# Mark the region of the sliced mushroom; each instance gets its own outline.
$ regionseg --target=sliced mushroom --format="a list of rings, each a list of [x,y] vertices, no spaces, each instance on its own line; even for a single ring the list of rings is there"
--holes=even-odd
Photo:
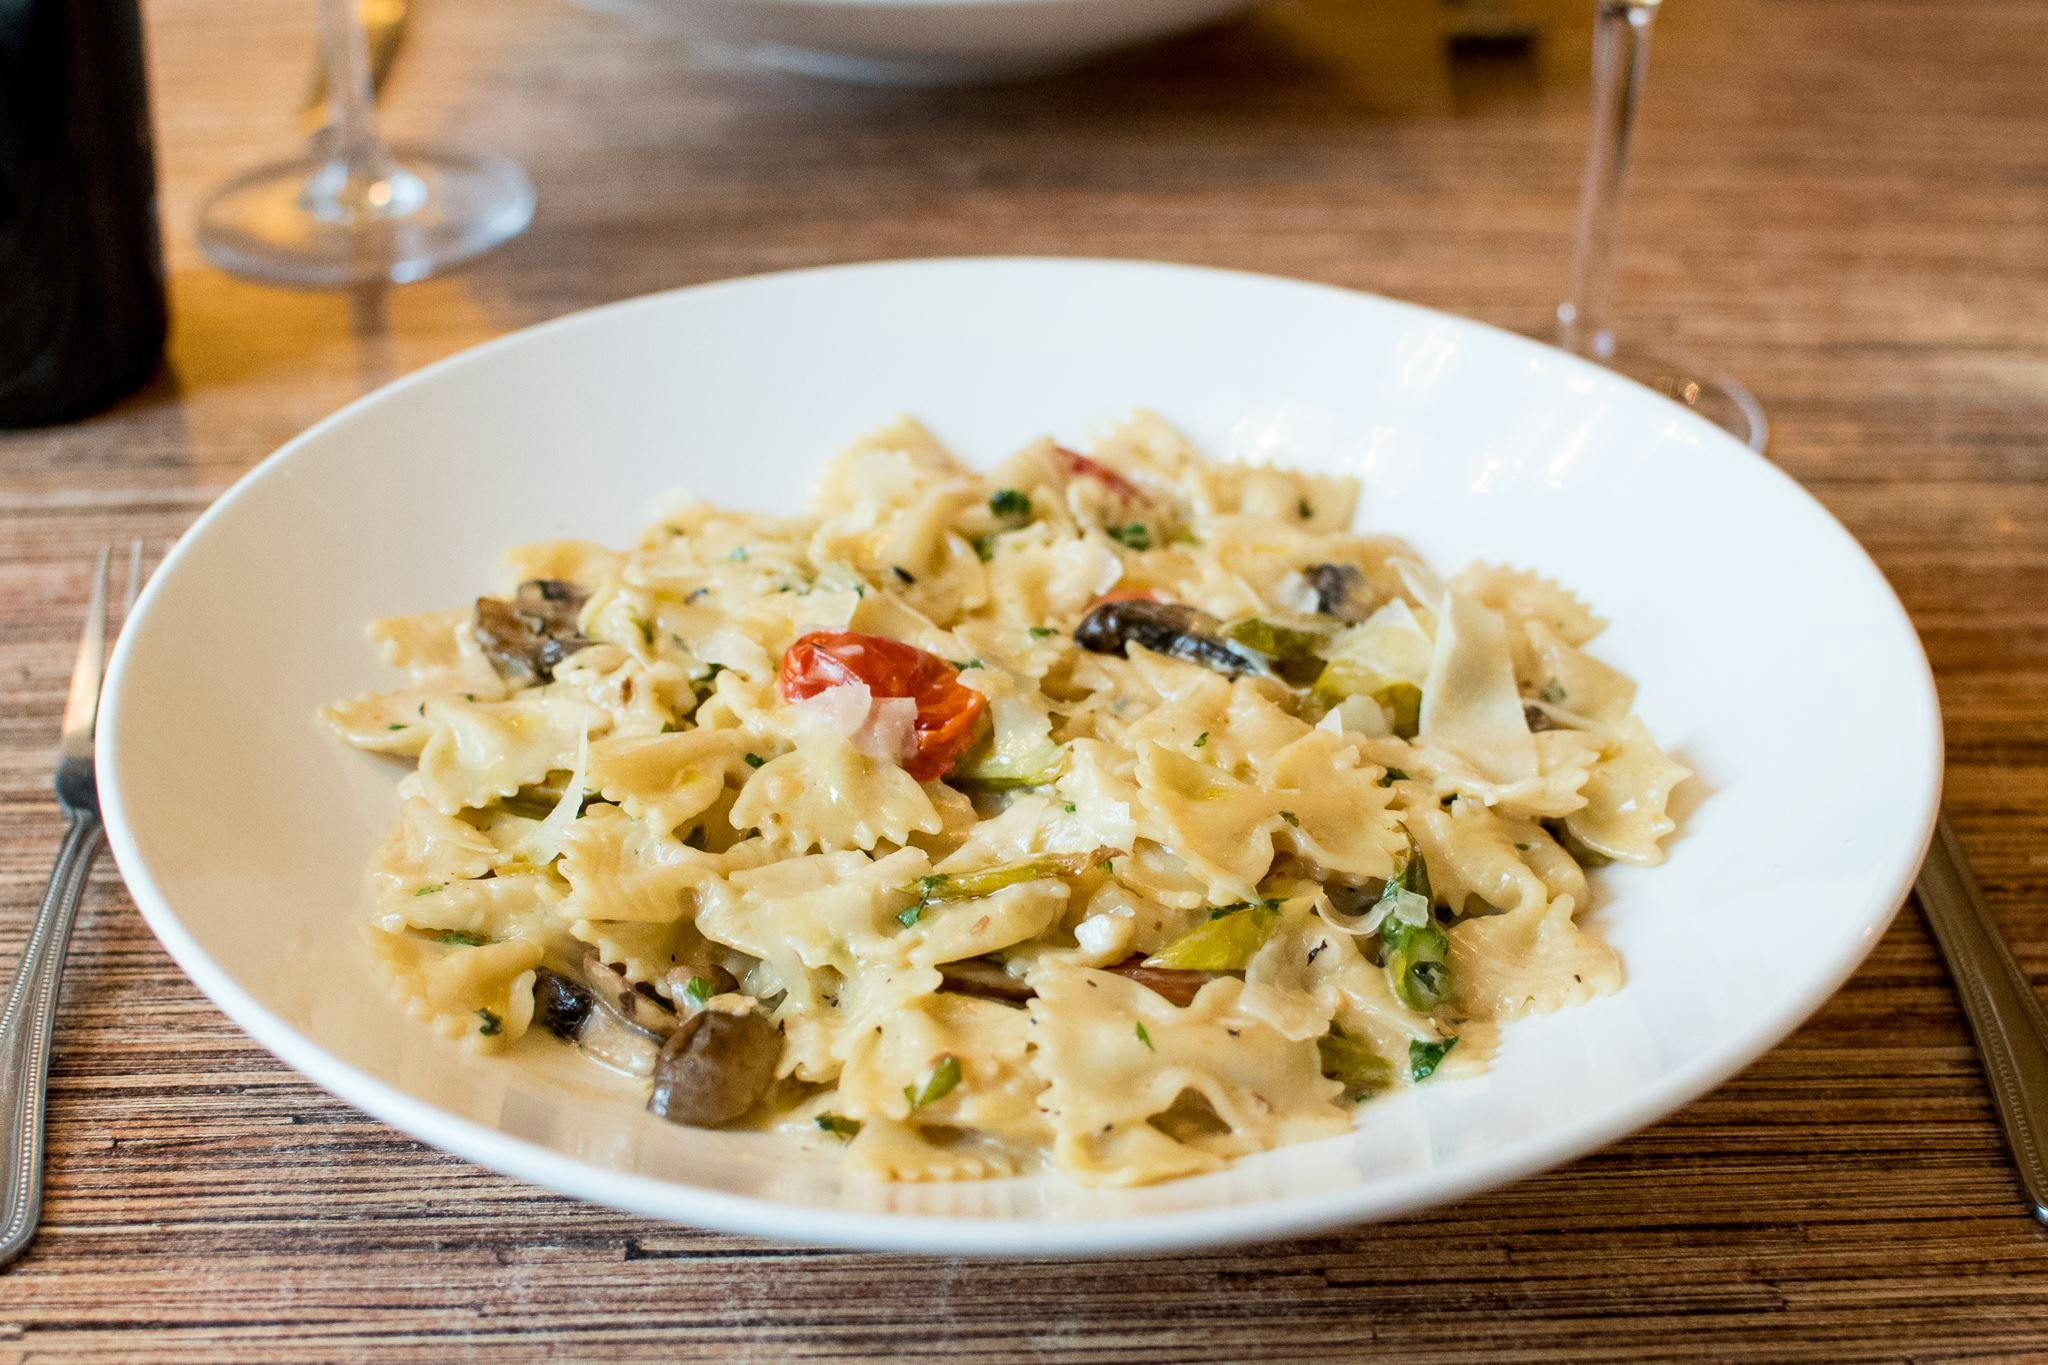
[[[1363,621],[1370,614],[1372,592],[1364,573],[1355,566],[1346,564],[1319,563],[1305,567],[1301,572],[1314,594],[1317,612],[1351,622]]]
[[[551,679],[555,665],[593,642],[580,633],[578,618],[588,592],[564,580],[536,579],[521,584],[512,602],[491,598],[478,598],[473,619],[476,638],[501,676],[518,683],[544,682]]]
[[[534,989],[534,1021],[563,1040],[575,1041],[595,1007],[595,997],[590,990],[562,975],[546,968],[536,970]]]
[[[1217,635],[1218,621],[1206,613],[1188,605],[1133,597],[1100,601],[1078,624],[1073,632],[1076,643],[1093,652],[1124,655],[1132,642],[1153,651],[1203,666],[1233,677],[1262,670],[1258,662]]]
[[[592,989],[546,967],[536,970],[534,990],[535,1021],[558,1037],[574,1042],[587,1057],[621,1072],[638,1076],[651,1076],[659,1053],[661,1039],[640,1026],[627,1022]]]
[[[582,967],[584,978],[592,990],[596,1003],[627,1025],[640,1031],[659,1043],[674,1033],[679,1023],[674,1010],[650,990],[644,990],[628,980],[621,972],[600,960],[594,952],[586,955]]]
[[[1184,1008],[1191,1004],[1202,986],[1227,974],[1218,972],[1147,966],[1142,956],[1134,955],[1123,962],[1104,969],[1148,988],[1177,1006]]]
[[[718,1127],[735,1121],[757,1105],[774,1081],[783,1041],[776,1027],[757,1010],[734,1014],[715,1008],[692,1015],[665,1042],[655,1063],[648,1111],[676,1123],[701,1127]]]
[[[974,958],[942,964],[939,969],[942,975],[941,991],[1013,1003],[1026,1003],[1036,995],[1033,988],[1021,978],[1012,975],[1000,964],[985,958]]]

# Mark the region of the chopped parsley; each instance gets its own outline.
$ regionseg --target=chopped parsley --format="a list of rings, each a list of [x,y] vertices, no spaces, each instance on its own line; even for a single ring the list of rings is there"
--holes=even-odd
[[[827,1112],[816,1115],[815,1122],[820,1130],[837,1138],[844,1142],[849,1142],[861,1131],[862,1122]]]
[[[480,935],[466,931],[452,930],[435,935],[436,940],[444,944],[469,947],[484,946],[492,941]]]
[[[928,906],[926,901],[920,900],[908,906],[897,914],[896,918],[901,925],[906,928],[914,927],[918,923]]]
[[[686,983],[683,993],[685,998],[691,1005],[702,1008],[712,995],[712,988],[710,982],[704,978],[693,976]]]
[[[916,577],[899,565],[891,565],[891,572],[900,582],[906,585],[913,585],[917,582]]]
[[[1553,679],[1545,683],[1538,693],[1540,700],[1553,705],[1560,704],[1566,700],[1567,692],[1557,680]]]
[[[424,896],[438,893],[445,889],[445,883],[434,883],[420,886],[415,888],[412,894],[416,897]]]
[[[904,1087],[904,1095],[913,1110],[936,1102],[951,1092],[961,1081],[961,1069],[959,1061],[954,1055],[947,1053],[940,1056],[921,1087],[913,1085]]]
[[[1300,828],[1300,821],[1296,815],[1290,811],[1283,810],[1278,813],[1283,821],[1288,825],[1295,828]]]
[[[970,540],[970,544],[978,559],[984,562],[990,561],[994,555],[994,535],[975,536]]]
[[[1389,785],[1393,782],[1409,780],[1409,775],[1404,770],[1397,767],[1390,767],[1386,771],[1380,785]]]
[[[748,558],[748,550],[743,544],[734,548],[727,557],[730,562],[746,562]]]
[[[1209,733],[1205,731],[1199,734],[1193,742],[1193,747],[1198,749],[1206,746],[1209,739]]]
[[[744,755],[744,760],[750,768],[758,769],[763,766],[767,761],[758,755],[750,752]]]
[[[484,1008],[480,1008],[474,1012],[481,1022],[478,1031],[481,1036],[491,1037],[499,1035],[502,1030],[502,1022],[499,1016],[491,1010]]]
[[[1152,546],[1151,530],[1142,523],[1134,522],[1122,526],[1105,528],[1108,536],[1129,548],[1136,551],[1148,551]]]
[[[1066,802],[1063,806],[1064,813],[1072,814],[1077,812],[1077,804],[1073,802]]]
[[[693,604],[699,601],[709,593],[709,588],[700,586],[687,594],[684,599],[685,604]]]
[[[1410,1076],[1412,1080],[1419,1082],[1433,1075],[1442,1061],[1459,1040],[1455,1036],[1438,1042],[1411,1041],[1409,1048]]]
[[[1143,1022],[1135,1024],[1135,1037],[1149,1050],[1157,1051]]]
[[[1059,633],[1054,628],[1038,626],[1028,627],[1028,634],[1033,640],[1043,639]]]
[[[391,723],[386,726],[388,731],[396,731],[405,729],[409,727],[407,723]]]
[[[635,622],[646,646],[650,648],[654,645],[656,633],[655,627],[652,622],[642,619]]]
[[[1029,497],[1013,487],[999,490],[989,498],[988,505],[992,513],[1001,517],[1028,517],[1033,509]]]
[[[1298,499],[1297,508],[1298,517],[1302,520],[1311,520],[1314,514],[1312,505],[1306,498]]]

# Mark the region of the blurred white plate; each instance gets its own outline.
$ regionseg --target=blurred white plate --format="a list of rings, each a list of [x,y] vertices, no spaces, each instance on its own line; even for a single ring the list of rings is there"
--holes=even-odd
[[[619,304],[501,339],[394,384],[316,426],[239,482],[184,538],[153,580],[112,661],[99,761],[112,846],[143,914],[197,985],[268,1048],[324,1087],[424,1141],[549,1187],[662,1218],[796,1240],[951,1253],[1047,1254],[1155,1250],[1276,1236],[1419,1209],[1568,1160],[1667,1114],[1752,1061],[1810,1014],[1864,957],[1900,904],[1932,828],[1941,763],[1938,711],[1924,654],[1896,599],[1852,538],[1786,476],[1692,414],[1587,363],[1486,326],[1357,293],[1274,279],[1144,263],[1000,259],[863,265],[727,282]],[[401,1016],[372,978],[358,943],[363,863],[389,818],[400,767],[341,747],[312,721],[322,699],[389,682],[360,635],[369,617],[454,605],[504,585],[500,554],[518,542],[571,535],[623,542],[670,487],[761,510],[785,509],[833,447],[901,411],[915,412],[971,459],[988,463],[1047,429],[1071,441],[1142,403],[1180,424],[1215,455],[1354,472],[1364,481],[1361,524],[1402,533],[1446,570],[1479,556],[1541,567],[1584,595],[1614,623],[1595,648],[1637,678],[1651,731],[1700,775],[1665,867],[1601,872],[1597,921],[1626,959],[1627,986],[1592,1006],[1511,1025],[1489,1075],[1408,1090],[1363,1106],[1354,1135],[1250,1158],[1229,1172],[1133,1191],[1087,1190],[1050,1177],[936,1186],[870,1184],[781,1137],[673,1128],[577,1073],[568,1050],[534,1046],[512,1061],[477,1058]]]
[[[1256,0],[586,0],[595,7],[618,12],[647,27],[683,34],[701,45],[750,62],[809,75],[866,84],[921,86],[961,85],[1047,74],[1126,47],[1187,31],[1252,7]]]

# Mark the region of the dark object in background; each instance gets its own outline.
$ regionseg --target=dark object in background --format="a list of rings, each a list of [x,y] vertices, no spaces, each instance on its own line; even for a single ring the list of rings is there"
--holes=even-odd
[[[151,376],[162,357],[166,318],[142,36],[136,0],[0,0],[0,427],[35,426],[83,417],[127,394]]]

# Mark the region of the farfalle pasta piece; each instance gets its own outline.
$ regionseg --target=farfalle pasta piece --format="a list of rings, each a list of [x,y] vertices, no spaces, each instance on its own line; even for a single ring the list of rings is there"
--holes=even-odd
[[[722,863],[718,856],[692,849],[614,806],[597,806],[572,823],[561,842],[560,873],[570,888],[561,913],[574,919],[663,924],[678,920],[686,911],[685,897],[721,873]]]
[[[1048,1082],[1039,1102],[1055,1129],[1054,1152],[1065,1170],[1090,1183],[1138,1184],[1221,1167],[1229,1157],[1342,1131],[1348,1121],[1335,1102],[1342,1086],[1322,1075],[1315,1042],[1290,1039],[1238,1007],[1244,984],[1228,977],[1207,983],[1184,1010],[1125,977],[1084,968],[1050,966],[1033,978],[1038,993],[1031,1006],[1036,1067]],[[1183,1125],[1171,1123],[1182,1096],[1199,1097],[1200,1106]],[[1160,1121],[1182,1130],[1167,1133]]]
[[[518,939],[476,946],[441,942],[369,926],[366,930],[375,956],[414,1017],[420,1018],[446,1037],[463,1039],[483,1051],[499,1050],[525,1033],[533,1013],[533,971],[540,963],[543,949],[536,943]]]
[[[602,723],[602,714],[583,702],[561,697],[517,697],[502,702],[471,704],[438,700],[426,704],[424,720],[432,733],[418,756],[422,794],[440,810],[449,812],[480,807],[518,792],[524,786],[543,784],[551,773],[572,771],[591,727]]]
[[[1451,928],[1449,958],[1454,975],[1457,1004],[1462,1011],[1484,1020],[1503,1021],[1530,1013],[1545,1013],[1614,991],[1621,984],[1621,964],[1613,949],[1575,923],[1573,902],[1567,896],[1548,902],[1537,901],[1505,914],[1468,919]]]
[[[1663,861],[1661,841],[1677,827],[1667,810],[1672,789],[1692,775],[1691,770],[1665,756],[1638,717],[1629,716],[1616,727],[1616,735],[1605,745],[1583,788],[1585,804],[1565,817],[1566,828],[1583,844],[1616,861],[1648,866]]]
[[[1606,725],[1620,721],[1633,707],[1637,687],[1626,675],[1565,642],[1540,619],[1523,622],[1523,633],[1528,646],[1528,671],[1522,676],[1525,684],[1546,710],[1561,716],[1580,718]]]
[[[921,786],[894,762],[864,755],[842,736],[817,731],[801,736],[794,751],[769,760],[750,776],[733,807],[731,818],[738,825],[759,829],[765,838],[795,854],[809,851],[872,850],[882,843],[906,844],[912,833],[936,834],[942,827],[938,813]]]
[[[1460,916],[1478,909],[1470,904],[1475,898],[1493,909],[1512,910],[1549,902],[1549,888],[1527,863],[1504,822],[1482,806],[1459,799],[1448,811],[1432,803],[1405,812],[1402,822],[1412,834],[1428,868],[1436,898]]]
[[[616,803],[629,816],[663,834],[675,831],[705,814],[724,790],[729,778],[747,770],[743,763],[751,739],[741,730],[698,727],[677,732],[609,737],[591,744],[586,783],[606,801]]]

